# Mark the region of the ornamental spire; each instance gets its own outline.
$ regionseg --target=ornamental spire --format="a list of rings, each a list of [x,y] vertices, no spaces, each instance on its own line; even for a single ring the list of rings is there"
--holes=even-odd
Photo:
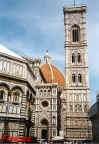
[[[50,64],[51,62],[51,58],[48,54],[48,49],[46,49],[46,55],[44,57],[44,63],[46,64]]]
[[[48,56],[48,49],[46,49],[46,56]]]

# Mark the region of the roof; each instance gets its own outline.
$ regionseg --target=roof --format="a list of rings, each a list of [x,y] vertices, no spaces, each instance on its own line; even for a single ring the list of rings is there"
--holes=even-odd
[[[50,64],[43,64],[40,68],[41,71],[46,82],[47,83],[57,83],[61,86],[64,86],[65,88],[65,79],[63,75],[58,69],[58,67],[57,69],[54,65]]]
[[[14,57],[21,59],[23,59],[23,58],[12,51],[8,49],[4,46],[1,44],[0,45],[0,53],[1,53]]]

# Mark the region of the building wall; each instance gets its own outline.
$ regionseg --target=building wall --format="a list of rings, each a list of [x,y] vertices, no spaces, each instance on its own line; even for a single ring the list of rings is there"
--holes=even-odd
[[[34,127],[34,121],[33,117],[34,106],[33,102],[35,97],[35,94],[34,89],[31,84],[32,84],[34,80],[33,75],[30,70],[29,70],[26,62],[24,61],[13,58],[3,55],[1,55],[0,58],[0,139],[3,133],[5,133],[9,134],[11,136],[23,136],[28,134],[26,133],[29,121],[31,121],[31,129],[35,128]],[[32,130],[31,133],[28,135],[32,135]],[[30,115],[31,115],[31,119],[29,119]],[[31,112],[31,114],[29,114],[30,110]]]

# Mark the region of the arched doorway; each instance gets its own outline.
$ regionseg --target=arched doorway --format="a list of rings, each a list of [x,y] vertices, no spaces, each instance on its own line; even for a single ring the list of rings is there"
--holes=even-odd
[[[48,120],[44,119],[41,121],[41,139],[48,139]]]
[[[48,130],[44,129],[42,129],[42,132],[41,135],[42,133],[41,138],[44,139],[48,139]]]

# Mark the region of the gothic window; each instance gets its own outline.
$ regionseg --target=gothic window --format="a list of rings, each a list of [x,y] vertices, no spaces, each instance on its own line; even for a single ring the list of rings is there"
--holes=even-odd
[[[82,78],[81,74],[78,74],[78,82],[81,83],[82,82]]]
[[[76,103],[75,108],[75,112],[79,111],[78,110],[78,105]]]
[[[76,104],[75,107],[75,112],[82,112],[82,105],[80,104]]]
[[[50,90],[48,90],[48,95],[50,95]]]
[[[40,96],[42,96],[43,91],[42,90],[38,91],[40,92]]]
[[[4,90],[0,90],[0,100],[4,100],[3,99],[5,95],[5,94]]]
[[[44,90],[44,96],[46,96],[47,92],[48,91]]]
[[[73,105],[70,105],[70,112],[73,112]]]
[[[75,74],[72,74],[72,82],[75,83],[76,82],[76,78]]]
[[[11,102],[11,91],[9,91],[8,94],[8,101]]]
[[[21,98],[23,94],[23,93],[20,88],[14,88],[11,92],[10,94],[11,96],[10,100],[15,103],[21,103]],[[27,91],[27,100],[28,102],[30,97],[29,96],[29,91]]]
[[[82,62],[81,61],[81,56],[79,52],[78,54],[78,63]]]
[[[79,112],[83,111],[82,110],[82,105],[79,104],[78,109]]]
[[[19,102],[19,98],[20,94],[18,91],[14,91],[16,92],[13,92],[13,96],[14,100],[12,101],[16,102]]]
[[[81,39],[79,38],[80,36],[80,30],[79,26],[75,25],[73,25],[72,28],[72,40],[73,42],[77,42]]]
[[[87,104],[85,104],[84,107],[84,112],[87,112],[88,111],[87,106]]]
[[[75,54],[73,52],[72,57],[72,63],[75,63]]]

